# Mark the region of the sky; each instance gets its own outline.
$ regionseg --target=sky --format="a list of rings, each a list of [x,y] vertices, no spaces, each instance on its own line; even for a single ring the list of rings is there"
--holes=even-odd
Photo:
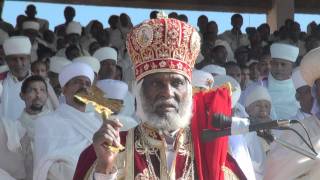
[[[94,19],[98,20],[103,23],[104,27],[108,27],[107,21],[110,15],[114,14],[119,15],[124,12],[128,14],[131,18],[132,22],[134,25],[138,24],[144,20],[148,19],[150,13],[153,9],[132,8],[120,7],[93,6],[85,5],[76,5],[72,5],[76,10],[76,16],[74,20],[80,22],[83,26],[87,25],[90,21]],[[25,9],[28,4],[34,4],[37,8],[37,17],[42,18],[49,20],[50,26],[49,28],[53,30],[55,26],[64,22],[63,10],[68,4],[40,3],[36,2],[20,1],[5,1],[2,16],[5,21],[9,22],[15,26],[17,16],[24,13]],[[234,12],[227,12],[229,13],[221,12],[195,11],[173,10],[179,14],[186,14],[189,19],[189,23],[196,27],[197,19],[199,16],[203,14],[208,16],[209,20],[213,20],[217,22],[219,29],[219,34],[226,30],[231,29],[230,18]],[[257,14],[241,13],[244,19],[242,30],[243,32],[246,27],[256,27],[261,24],[266,22],[266,14]],[[311,21],[315,21],[319,24],[319,15],[299,14],[295,14],[295,20],[299,22],[303,31],[306,31],[307,26]],[[172,10],[165,10],[165,13],[169,14]]]

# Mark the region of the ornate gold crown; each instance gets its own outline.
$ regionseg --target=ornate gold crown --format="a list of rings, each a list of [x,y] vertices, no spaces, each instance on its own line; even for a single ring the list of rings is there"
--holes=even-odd
[[[139,25],[133,28],[133,29],[127,36],[127,46],[128,52],[132,61],[135,66],[135,75],[137,81],[146,76],[147,75],[158,72],[174,72],[179,73],[185,76],[191,81],[191,72],[200,50],[200,37],[196,29],[190,25],[177,19],[165,18],[158,18],[145,21]]]

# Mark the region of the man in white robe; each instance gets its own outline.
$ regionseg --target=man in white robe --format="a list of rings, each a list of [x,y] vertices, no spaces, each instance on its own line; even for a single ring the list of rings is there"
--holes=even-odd
[[[20,92],[22,83],[25,79],[31,75],[30,68],[30,62],[31,44],[29,38],[24,36],[14,36],[5,41],[3,47],[4,49],[6,62],[9,68],[9,73],[8,71],[6,78],[2,82],[3,90],[1,96],[0,112],[1,116],[6,118],[8,120],[17,120],[24,108],[26,106],[20,97]],[[49,103],[54,104],[51,102],[46,102]]]
[[[22,150],[24,158],[24,162],[26,170],[27,177],[24,179],[28,180],[32,180],[33,168],[33,158],[34,140],[35,132],[34,128],[37,117],[38,118],[49,113],[50,111],[45,105],[48,97],[48,93],[46,81],[40,76],[30,76],[23,82],[20,95],[24,102],[26,106],[24,110],[18,119],[23,127],[25,128],[26,132],[25,136],[21,140]]]
[[[0,106],[1,116],[6,118],[8,120],[17,120],[19,116],[23,110],[25,105],[19,95],[21,87],[23,80],[27,78],[30,74],[30,62],[31,44],[29,38],[24,36],[13,36],[5,41],[3,45],[5,55],[5,59],[7,64],[9,68],[9,72],[7,74],[6,78],[2,81],[3,89],[1,96],[1,104]]]
[[[86,147],[92,143],[92,137],[95,131],[100,127],[102,123],[99,117],[98,118],[94,112],[85,112],[86,105],[74,98],[74,95],[80,92],[87,92],[93,83],[94,73],[90,66],[86,64],[78,62],[74,62],[64,67],[64,68],[59,75],[59,79],[66,102],[60,105],[56,111],[40,118],[36,121],[35,130],[34,168],[34,180],[41,180],[45,179],[54,180],[68,180],[72,179],[78,158],[80,154]]]
[[[300,120],[302,120],[306,118],[311,116],[311,112],[313,104],[314,99],[313,99],[311,91],[311,88],[303,78],[299,69],[300,68],[297,68],[293,71],[292,78],[296,91],[296,99],[299,101],[300,107],[297,112],[291,119]]]
[[[241,104],[249,92],[250,93],[251,89],[258,85],[261,85],[267,88],[269,93],[271,97],[272,102],[271,119],[288,119],[295,115],[298,109],[300,108],[295,96],[296,92],[291,76],[292,77],[293,66],[298,56],[299,50],[297,47],[291,45],[280,43],[275,43],[271,45],[271,56],[272,56],[270,73],[267,79],[260,82],[253,83],[247,87],[242,95],[241,100]]]
[[[246,98],[245,101],[245,107],[250,119],[251,123],[256,123],[270,121],[271,103],[271,98],[266,88],[261,86],[256,86]],[[255,172],[256,178],[258,180],[262,180],[263,178],[266,158],[266,154],[269,149],[269,144],[263,139],[257,135],[257,132],[251,132],[246,134],[249,152],[251,157]]]
[[[265,179],[279,180],[286,179],[313,179],[319,179],[320,175],[319,170],[320,166],[319,154],[317,157],[315,160],[309,158],[295,152],[287,149],[283,147],[278,144],[272,144],[269,156],[268,155],[267,162],[265,172]],[[316,80],[320,78],[319,64],[320,49],[318,48],[306,54],[302,60],[299,68],[302,76],[309,86],[313,86]],[[314,115],[299,121],[303,123],[309,135],[315,150],[318,154],[320,153],[320,121],[318,116]],[[284,131],[280,138],[290,143],[307,151],[311,152],[299,137],[290,131]],[[307,140],[307,136],[305,132],[299,124],[291,126],[302,135]],[[318,87],[316,87],[317,92],[320,92]],[[316,94],[319,96],[319,93]]]

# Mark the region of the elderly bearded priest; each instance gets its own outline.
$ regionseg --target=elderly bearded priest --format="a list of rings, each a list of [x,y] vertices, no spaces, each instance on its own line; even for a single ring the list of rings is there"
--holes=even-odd
[[[231,115],[229,88],[222,87],[214,91],[202,92],[192,95],[191,78],[191,72],[200,48],[200,38],[196,30],[189,25],[176,19],[160,18],[146,21],[136,27],[127,36],[127,48],[135,67],[136,82],[135,93],[137,101],[137,115],[141,123],[136,127],[126,132],[119,133],[119,129],[122,125],[117,120],[106,119],[103,125],[95,134],[93,140],[93,145],[88,147],[81,155],[78,163],[74,179],[137,179],[199,179],[203,180],[210,179],[246,179],[242,172],[228,153],[228,137],[219,138],[207,144],[200,142],[200,131],[211,124],[211,113],[223,113],[227,115]],[[116,154],[105,146],[119,146],[119,142],[125,146],[125,151]]]

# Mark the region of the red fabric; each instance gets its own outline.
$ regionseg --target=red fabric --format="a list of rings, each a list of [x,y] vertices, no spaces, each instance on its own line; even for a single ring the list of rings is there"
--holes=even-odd
[[[206,180],[210,179],[219,180],[224,180],[224,175],[221,167],[225,164],[227,155],[228,147],[228,137],[224,137],[218,138],[208,143],[202,143],[200,137],[201,133],[203,129],[209,129],[216,130],[211,125],[212,119],[212,115],[216,113],[221,113],[227,115],[231,115],[231,101],[228,88],[220,88],[213,91],[207,92],[200,92],[194,95],[193,99],[193,116],[191,124],[191,128],[194,146],[194,153],[195,157],[198,176],[199,180]]]
[[[242,172],[240,168],[235,160],[236,159],[233,159],[231,155],[228,154],[227,156],[227,160],[225,166],[229,168],[232,172],[236,174],[240,180],[245,180],[247,179],[243,172]]]

